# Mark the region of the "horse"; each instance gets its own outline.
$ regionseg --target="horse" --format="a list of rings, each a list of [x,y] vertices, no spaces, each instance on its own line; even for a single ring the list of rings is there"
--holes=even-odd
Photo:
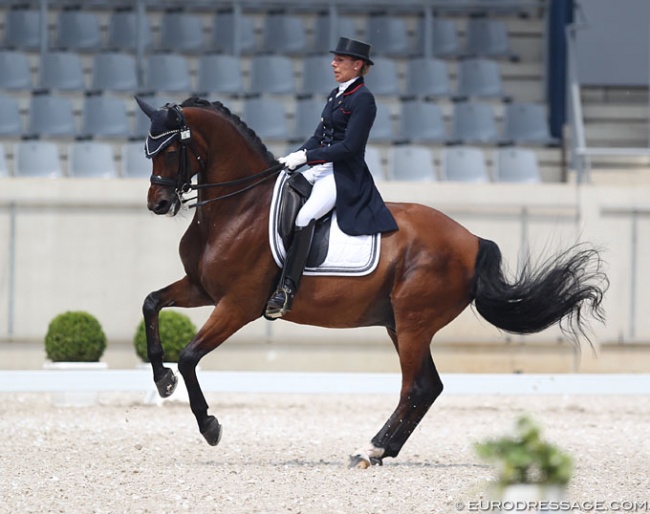
[[[401,371],[401,386],[397,407],[367,446],[349,455],[349,466],[362,468],[382,464],[384,458],[396,456],[444,388],[429,348],[435,334],[471,305],[484,319],[501,330],[517,334],[536,333],[557,323],[578,347],[589,336],[587,317],[605,322],[601,303],[608,284],[599,250],[584,244],[575,245],[540,264],[526,263],[513,279],[506,276],[498,244],[476,235],[438,210],[415,203],[387,203],[400,229],[381,236],[381,254],[375,271],[365,276],[344,277],[334,276],[304,277],[293,308],[283,319],[294,323],[334,328],[384,326],[397,354]],[[196,368],[200,360],[245,325],[261,317],[280,272],[272,256],[268,239],[269,211],[274,179],[283,168],[256,134],[223,104],[192,97],[180,103],[156,108],[137,98],[138,104],[152,122],[145,148],[153,163],[146,207],[157,215],[175,215],[191,189],[197,192],[194,215],[180,242],[179,252],[186,276],[148,295],[143,304],[148,354],[156,387],[163,398],[171,395],[178,377],[163,365],[164,357],[158,330],[158,315],[161,308],[214,306],[206,322],[179,355],[178,369],[186,385],[191,409],[203,437],[212,446],[219,444],[223,430],[217,418],[208,413],[209,407],[197,379]]]

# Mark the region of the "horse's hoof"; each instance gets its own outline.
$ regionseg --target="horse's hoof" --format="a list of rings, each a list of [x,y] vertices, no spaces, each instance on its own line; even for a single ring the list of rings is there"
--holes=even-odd
[[[166,369],[165,373],[162,379],[156,382],[156,386],[158,390],[159,394],[162,398],[166,398],[172,395],[175,390],[178,383],[178,379],[172,370]]]
[[[208,420],[203,429],[201,429],[201,433],[208,443],[209,445],[214,446],[218,445],[221,439],[222,433],[222,428],[217,419],[213,416],[209,416]]]
[[[348,465],[348,469],[366,469],[370,467],[372,463],[372,459],[365,455],[359,454],[350,455]]]

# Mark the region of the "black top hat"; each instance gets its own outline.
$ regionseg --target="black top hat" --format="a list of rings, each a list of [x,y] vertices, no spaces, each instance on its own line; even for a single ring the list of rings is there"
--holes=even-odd
[[[374,64],[370,57],[370,53],[371,45],[363,42],[340,36],[336,49],[330,51],[330,53],[355,57],[365,61],[372,65]]]

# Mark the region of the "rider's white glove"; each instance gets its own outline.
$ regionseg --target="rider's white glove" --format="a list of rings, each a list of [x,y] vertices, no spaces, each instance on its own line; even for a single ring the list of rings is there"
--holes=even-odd
[[[285,165],[288,170],[292,171],[303,165],[307,162],[306,150],[301,150],[291,153],[284,157],[281,157],[277,160],[281,163]]]

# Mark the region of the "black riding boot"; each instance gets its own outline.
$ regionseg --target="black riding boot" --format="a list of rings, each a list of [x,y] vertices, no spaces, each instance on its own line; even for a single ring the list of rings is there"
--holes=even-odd
[[[315,227],[315,220],[313,220],[305,227],[299,227],[295,228],[294,235],[285,260],[282,274],[277,288],[267,303],[265,317],[273,319],[281,317],[291,310],[294,296],[298,288],[306,263]]]

